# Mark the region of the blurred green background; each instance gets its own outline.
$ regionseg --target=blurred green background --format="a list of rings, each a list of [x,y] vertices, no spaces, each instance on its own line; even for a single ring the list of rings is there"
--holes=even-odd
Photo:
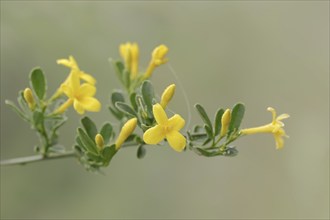
[[[163,1],[108,1],[1,1],[1,159],[31,155],[33,147],[38,140],[27,124],[20,120],[4,103],[5,99],[16,100],[18,90],[28,87],[28,74],[33,67],[41,66],[46,73],[49,84],[49,91],[53,92],[68,73],[68,69],[56,64],[56,59],[74,55],[82,70],[93,74],[98,80],[97,97],[104,103],[101,113],[87,113],[100,125],[105,121],[115,121],[107,110],[110,92],[119,85],[107,58],[118,58],[118,44],[128,41],[138,42],[141,50],[141,68],[146,67],[153,48],[162,43],[168,45],[170,62],[156,70],[152,80],[159,94],[171,82],[179,83],[169,69],[172,65],[189,98],[192,115],[191,124],[202,122],[193,107],[196,102],[201,103],[212,116],[219,106],[227,108],[240,101],[245,103],[247,108],[243,128],[271,122],[271,114],[265,110],[269,106],[275,107],[279,114],[288,112],[292,117],[286,121],[286,131],[290,138],[286,140],[284,150],[276,151],[272,135],[259,135],[242,138],[238,142],[239,156],[232,158],[203,158],[189,151],[179,154],[168,147],[149,147],[147,155],[143,160],[136,159],[136,149],[121,150],[113,160],[110,167],[104,169],[105,175],[98,175],[87,172],[73,159],[67,159],[37,163],[24,166],[1,167],[1,218],[30,218],[34,219],[59,218],[93,219],[100,218],[213,218],[217,219],[250,218],[283,218],[312,219],[329,218],[329,1],[234,1],[185,2]],[[70,149],[80,118],[71,108],[68,113],[70,120],[61,130],[61,142]],[[186,117],[188,113],[182,93],[179,89],[169,107]]]

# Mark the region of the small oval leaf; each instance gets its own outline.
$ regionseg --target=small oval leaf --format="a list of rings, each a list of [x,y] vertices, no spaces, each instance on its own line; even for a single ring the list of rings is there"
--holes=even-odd
[[[45,77],[42,70],[38,67],[34,69],[33,69],[30,75],[30,78],[31,86],[36,94],[40,100],[43,100],[45,96],[46,90],[46,82]]]
[[[212,128],[213,127],[211,122],[205,110],[200,104],[196,104],[195,107],[200,115],[201,118],[206,125],[210,128],[212,133],[213,133]]]
[[[116,102],[116,105],[117,109],[126,114],[130,115],[134,117],[136,117],[136,113],[130,106],[125,103],[121,102]]]
[[[89,117],[85,116],[85,117],[81,119],[81,122],[85,130],[90,138],[94,141],[94,139],[97,133],[97,129],[95,124]]]
[[[153,105],[152,101],[154,97],[154,90],[151,82],[147,80],[148,81],[144,81],[144,83],[142,85],[142,96],[145,104],[146,104],[149,115],[152,115],[152,105]]]
[[[113,132],[113,128],[111,124],[109,123],[105,123],[102,127],[100,133],[102,136],[104,140],[104,142],[106,145],[109,141],[111,137]]]
[[[229,134],[233,132],[238,130],[242,121],[242,120],[244,116],[245,108],[244,104],[241,103],[237,103],[233,108],[231,115],[231,120],[229,126]]]

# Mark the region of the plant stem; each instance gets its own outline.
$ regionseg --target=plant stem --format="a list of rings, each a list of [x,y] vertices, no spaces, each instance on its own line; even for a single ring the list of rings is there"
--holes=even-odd
[[[63,158],[71,157],[75,157],[75,152],[73,151],[69,151],[64,153],[58,154],[51,154],[46,156],[44,155],[36,155],[25,157],[16,158],[5,160],[0,161],[0,165],[2,166],[13,165],[24,165],[30,163],[41,161],[56,159]]]

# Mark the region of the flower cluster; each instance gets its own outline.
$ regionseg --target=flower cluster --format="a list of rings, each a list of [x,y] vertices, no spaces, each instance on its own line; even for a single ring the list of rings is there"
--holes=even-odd
[[[185,124],[185,119],[178,114],[168,111],[167,107],[175,95],[176,85],[172,84],[165,88],[159,99],[150,79],[155,69],[168,61],[167,54],[169,49],[164,45],[159,45],[152,52],[149,64],[145,70],[139,70],[139,47],[137,43],[127,42],[119,46],[119,53],[122,60],[112,61],[115,71],[125,91],[116,90],[111,93],[111,102],[108,108],[119,124],[117,136],[112,122],[105,122],[99,130],[93,120],[86,116],[81,119],[81,126],[77,128],[77,135],[75,139],[72,152],[68,153],[65,147],[59,144],[57,131],[67,120],[65,112],[71,105],[79,115],[83,115],[86,111],[97,112],[101,110],[101,103],[94,97],[96,93],[96,79],[91,75],[81,70],[73,56],[66,59],[59,59],[56,63],[70,69],[69,74],[49,100],[46,94],[47,87],[45,77],[41,69],[37,68],[32,71],[30,76],[31,86],[20,92],[18,99],[19,107],[9,101],[5,101],[21,118],[31,124],[41,138],[40,143],[36,148],[36,152],[42,154],[44,158],[60,157],[64,155],[74,156],[89,170],[98,170],[102,167],[108,166],[112,159],[120,149],[130,146],[137,146],[137,158],[145,157],[147,145],[153,145],[161,146],[166,142],[175,152],[181,152],[188,149],[200,155],[208,157],[221,156],[235,156],[238,152],[236,148],[232,143],[240,137],[260,133],[270,133],[274,136],[277,150],[283,148],[284,144],[283,137],[287,137],[282,120],[288,118],[289,114],[276,115],[276,110],[270,107],[266,109],[272,113],[273,118],[271,123],[258,127],[242,129],[240,127],[246,107],[241,103],[236,104],[232,108],[218,109],[212,121],[202,105],[196,103],[195,107],[203,123],[183,131]],[[141,131],[135,133],[137,126]]]
[[[63,93],[68,97],[67,101],[60,106],[54,113],[59,114],[63,113],[69,106],[73,105],[75,110],[80,114],[84,114],[85,110],[89,111],[96,112],[100,111],[101,107],[101,103],[97,99],[93,97],[96,93],[96,89],[95,85],[96,81],[91,75],[84,72],[80,70],[74,58],[71,55],[68,60],[66,59],[61,59],[57,61],[57,63],[65,66],[71,69],[70,73],[66,80],[62,84],[59,89],[56,95]],[[80,79],[86,81],[86,83],[81,84]]]

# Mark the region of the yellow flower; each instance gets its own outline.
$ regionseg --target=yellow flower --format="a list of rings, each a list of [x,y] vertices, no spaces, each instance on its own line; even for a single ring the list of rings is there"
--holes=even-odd
[[[68,83],[70,76],[73,72],[77,73],[80,79],[81,79],[92,85],[95,85],[96,81],[91,75],[84,72],[80,70],[78,65],[76,61],[73,56],[69,56],[69,59],[61,59],[57,60],[57,64],[63,65],[69,68],[71,68],[71,72],[69,76],[64,83],[64,84]]]
[[[239,132],[242,134],[246,134],[267,133],[272,133],[274,136],[276,144],[276,149],[280,149],[283,148],[284,142],[283,137],[288,137],[285,133],[284,128],[283,130],[284,124],[282,121],[283,120],[290,117],[289,116],[288,114],[281,114],[280,116],[276,117],[276,112],[274,108],[268,107],[267,110],[271,112],[273,117],[272,122],[266,125],[258,127],[252,128],[244,129]]]
[[[165,109],[168,104],[172,98],[175,92],[175,88],[176,88],[175,84],[172,84],[166,88],[162,94],[161,99],[160,105]]]
[[[104,145],[104,140],[102,135],[101,134],[97,134],[95,137],[95,142],[97,146],[99,149],[103,149]]]
[[[23,93],[23,96],[28,105],[31,110],[34,110],[35,108],[36,103],[35,102],[32,92],[30,88],[26,88]]]
[[[139,48],[137,44],[135,43],[131,43],[127,42],[126,44],[121,44],[119,48],[120,53],[125,62],[126,68],[129,70],[131,79],[137,78],[136,77],[138,73],[138,66],[139,52]]]
[[[132,134],[136,127],[137,123],[137,118],[133,118],[129,120],[124,124],[124,125],[121,130],[117,139],[115,143],[116,147],[116,150],[120,149],[122,145],[128,137]]]
[[[96,87],[93,86],[87,83],[80,85],[80,80],[78,74],[74,71],[70,76],[68,82],[69,83],[63,84],[61,85],[61,89],[69,99],[58,108],[54,113],[56,114],[63,113],[67,108],[73,104],[75,110],[80,114],[84,114],[85,110],[95,112],[99,111],[101,107],[101,103],[95,98],[93,96],[95,95],[96,91]]]
[[[148,144],[157,144],[166,138],[170,146],[176,151],[180,152],[184,149],[186,144],[186,140],[184,136],[178,131],[183,128],[185,124],[185,121],[180,115],[176,114],[168,120],[168,118],[163,108],[160,104],[155,104],[153,107],[153,112],[157,125],[149,129],[145,132],[143,136],[143,140]]]
[[[165,57],[168,52],[169,49],[164,45],[160,45],[154,49],[152,53],[152,57],[147,70],[143,77],[145,79],[149,78],[152,75],[154,68],[162,64],[165,64],[168,60],[169,59]]]
[[[221,128],[220,137],[223,137],[227,133],[230,121],[231,121],[231,113],[230,109],[226,109],[226,110],[222,116],[221,121]]]

